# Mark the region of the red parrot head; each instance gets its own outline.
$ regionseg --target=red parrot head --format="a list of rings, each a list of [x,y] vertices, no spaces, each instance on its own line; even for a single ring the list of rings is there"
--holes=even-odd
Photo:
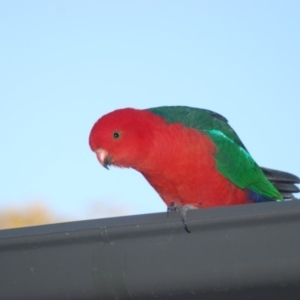
[[[146,157],[150,150],[151,146],[152,126],[151,127],[153,116],[148,110],[138,110],[130,108],[126,108],[113,111],[101,117],[94,125],[90,133],[89,142],[91,149],[95,152],[100,163],[107,168],[110,164],[121,167],[134,167]]]

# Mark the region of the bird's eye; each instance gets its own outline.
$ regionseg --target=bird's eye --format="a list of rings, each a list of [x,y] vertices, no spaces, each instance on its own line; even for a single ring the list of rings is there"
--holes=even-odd
[[[117,140],[118,139],[121,137],[121,132],[119,131],[114,131],[113,134],[113,139]]]

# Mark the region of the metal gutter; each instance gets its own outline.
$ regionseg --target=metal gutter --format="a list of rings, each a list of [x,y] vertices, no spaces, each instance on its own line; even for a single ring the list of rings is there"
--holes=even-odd
[[[223,299],[273,299],[300,299],[300,201],[288,201],[290,202],[253,204],[202,210],[192,210],[188,212],[187,217],[191,235],[184,231],[179,214],[173,213],[167,218],[166,213],[73,222],[6,230],[0,230],[0,299],[11,300],[27,299],[34,300],[83,299],[88,300],[109,299],[202,299]]]

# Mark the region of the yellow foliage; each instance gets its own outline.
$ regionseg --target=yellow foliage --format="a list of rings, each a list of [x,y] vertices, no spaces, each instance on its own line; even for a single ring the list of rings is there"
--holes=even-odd
[[[24,208],[25,207],[13,207],[5,209],[0,212],[0,229],[20,227],[38,225],[57,222],[58,221],[50,210],[44,205],[42,203],[36,202],[37,203],[32,203],[28,206]]]

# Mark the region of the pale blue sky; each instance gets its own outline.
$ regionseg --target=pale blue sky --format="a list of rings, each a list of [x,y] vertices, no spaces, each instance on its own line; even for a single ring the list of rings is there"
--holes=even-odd
[[[110,172],[100,166],[88,145],[88,136],[93,123],[102,115],[117,108],[126,107],[146,108],[164,105],[186,105],[210,109],[222,114],[227,118],[255,159],[260,165],[285,170],[300,175],[299,149],[300,127],[300,1],[290,1],[122,1],[0,1],[0,135],[1,139],[0,174],[0,208],[25,205],[27,201],[41,199],[56,213],[75,220],[89,217],[93,202],[104,208],[101,216],[109,215],[109,209],[119,208],[131,214],[165,211],[165,206],[158,196],[141,175],[132,170],[111,168]]]

